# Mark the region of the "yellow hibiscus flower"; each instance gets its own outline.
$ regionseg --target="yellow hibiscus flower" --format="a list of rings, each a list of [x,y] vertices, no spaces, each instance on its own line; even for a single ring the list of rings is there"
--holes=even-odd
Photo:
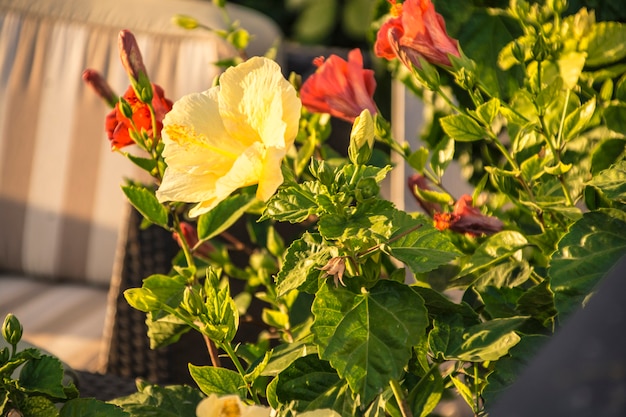
[[[194,93],[180,98],[163,120],[162,138],[164,145],[163,155],[167,164],[163,180],[156,194],[160,202],[173,201],[197,203],[188,213],[193,217],[209,211],[238,188],[258,184],[256,196],[263,201],[267,201],[283,181],[280,165],[288,149],[292,146],[298,131],[301,103],[294,88],[283,76],[278,63],[263,57],[254,57],[225,71],[220,78],[220,85],[201,93]]]

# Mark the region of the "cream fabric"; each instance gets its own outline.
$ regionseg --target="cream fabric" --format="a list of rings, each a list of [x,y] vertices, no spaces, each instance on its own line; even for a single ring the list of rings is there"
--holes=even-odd
[[[104,117],[110,109],[82,82],[81,75],[84,68],[93,68],[103,73],[118,94],[122,94],[129,84],[119,61],[116,36],[121,29],[131,29],[138,39],[151,80],[164,88],[167,97],[174,100],[187,93],[207,89],[218,72],[213,62],[233,55],[234,51],[214,34],[202,30],[186,31],[173,25],[170,18],[175,14],[187,14],[212,27],[223,27],[220,12],[208,1],[191,0],[0,0],[0,269],[34,276],[109,284],[118,235],[123,225],[127,204],[119,186],[125,177],[137,177],[138,173],[129,161],[111,151],[104,130]],[[279,32],[269,21],[248,10],[233,7],[231,13],[256,35],[249,54],[262,54],[280,37]]]

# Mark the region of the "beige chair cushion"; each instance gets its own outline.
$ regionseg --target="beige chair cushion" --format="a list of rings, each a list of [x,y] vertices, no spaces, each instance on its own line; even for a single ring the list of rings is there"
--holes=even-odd
[[[85,68],[93,68],[103,73],[118,94],[122,94],[129,84],[119,61],[117,35],[120,29],[131,29],[138,40],[152,81],[162,86],[167,97],[174,100],[189,92],[206,90],[219,72],[213,62],[232,55],[234,51],[214,34],[202,30],[188,31],[172,25],[171,18],[176,13],[192,15],[206,25],[222,28],[221,14],[210,1],[192,0],[0,0],[0,269],[40,277],[109,284],[119,231],[125,220],[127,204],[119,186],[125,177],[136,177],[137,171],[124,157],[111,152],[104,130],[104,117],[110,109],[82,82],[81,75]],[[264,53],[280,36],[274,25],[256,13],[235,7],[231,13],[256,35],[250,54]]]

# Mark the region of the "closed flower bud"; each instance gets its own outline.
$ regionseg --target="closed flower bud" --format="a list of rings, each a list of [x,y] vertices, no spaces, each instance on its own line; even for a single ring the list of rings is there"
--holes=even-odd
[[[348,155],[350,159],[354,164],[359,165],[366,164],[369,160],[372,154],[374,143],[375,128],[373,119],[371,114],[368,109],[364,109],[359,116],[355,119],[350,136],[350,142],[348,151]]]
[[[12,345],[16,345],[22,339],[23,329],[21,324],[15,315],[10,313],[6,315],[2,328],[2,335],[6,342]]]
[[[188,311],[191,315],[195,316],[199,316],[206,313],[206,306],[203,301],[199,293],[190,287],[186,287],[184,291],[183,298],[183,308]]]
[[[192,30],[192,29],[196,29],[199,25],[198,20],[190,16],[184,15],[176,15],[172,18],[172,22],[176,25],[185,29]]]
[[[86,69],[82,75],[83,80],[96,92],[96,94],[106,101],[109,106],[113,108],[116,104],[118,100],[117,96],[101,74],[96,71],[92,69]]]

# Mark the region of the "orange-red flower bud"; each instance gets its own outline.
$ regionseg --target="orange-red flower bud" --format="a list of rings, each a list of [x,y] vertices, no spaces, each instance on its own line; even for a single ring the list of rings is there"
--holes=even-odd
[[[95,91],[98,96],[105,100],[110,107],[114,107],[118,101],[118,97],[110,86],[101,74],[95,70],[91,69],[86,69],[82,75],[83,80]]]

